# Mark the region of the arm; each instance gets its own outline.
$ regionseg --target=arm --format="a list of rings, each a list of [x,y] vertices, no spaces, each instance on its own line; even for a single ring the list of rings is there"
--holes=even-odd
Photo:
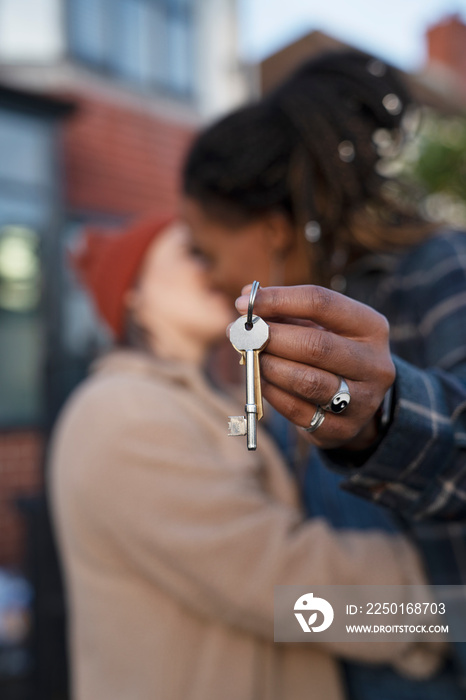
[[[430,519],[448,521],[464,521],[466,512],[466,382],[453,374],[435,369],[421,370],[394,356],[397,373],[395,385],[395,408],[392,422],[386,434],[374,452],[361,464],[358,453],[343,451],[322,451],[323,461],[331,468],[345,474],[347,479],[341,484],[342,488],[390,507],[409,520]]]
[[[317,322],[321,328],[303,325],[272,323],[270,344],[261,360],[265,397],[293,423],[308,426],[317,404],[326,403],[338,386],[337,374],[347,378],[352,398],[350,406],[341,415],[326,414],[324,423],[308,438],[320,449],[328,466],[348,476],[345,487],[354,492],[387,505],[409,518],[465,519],[466,509],[466,234],[457,234],[427,244],[411,258],[416,267],[408,271],[421,281],[397,301],[413,309],[412,324],[399,330],[406,334],[418,329],[422,337],[422,369],[391,355],[387,322],[373,309],[329,290],[314,287],[272,288],[259,291],[254,311],[266,317],[290,316]],[[390,384],[394,384],[395,408],[392,424],[381,441],[377,431],[377,411]],[[247,299],[242,296],[236,304],[241,312]]]
[[[324,458],[334,468],[341,469],[346,461],[346,488],[396,509],[403,516],[412,521],[424,519],[447,522],[465,520],[466,486],[466,234],[453,233],[426,244],[410,258],[393,286],[394,303],[409,310],[404,313],[403,324],[393,325],[392,332],[396,349],[406,357],[413,358],[418,367],[393,355],[396,370],[394,411],[391,424],[379,447],[356,467],[350,468],[355,455],[327,452]]]

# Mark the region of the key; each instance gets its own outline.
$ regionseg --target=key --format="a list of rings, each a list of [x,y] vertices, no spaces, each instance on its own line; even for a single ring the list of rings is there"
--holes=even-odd
[[[247,435],[247,444],[248,450],[255,450],[257,446],[257,422],[263,416],[262,397],[260,382],[260,375],[259,354],[266,346],[269,339],[269,326],[263,319],[256,315],[252,315],[252,321],[248,324],[248,316],[246,315],[236,320],[230,328],[230,341],[235,349],[242,355],[242,362],[245,361],[246,367],[246,403],[245,408],[246,416],[229,416],[229,435]]]
[[[254,366],[255,388],[255,393],[256,403],[258,411],[258,422],[263,416],[263,405],[261,388],[260,375],[259,350],[254,353]],[[241,354],[240,364],[244,365],[246,354],[244,350]],[[238,421],[237,426],[241,425],[241,421]],[[241,429],[238,426],[237,430]],[[245,432],[240,434],[246,434]]]

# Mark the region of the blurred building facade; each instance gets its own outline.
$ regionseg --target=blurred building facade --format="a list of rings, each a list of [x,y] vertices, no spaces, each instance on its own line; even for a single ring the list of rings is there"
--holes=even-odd
[[[412,92],[418,101],[431,107],[442,113],[451,114],[465,113],[466,105],[466,25],[457,14],[443,19],[428,29],[426,33],[426,62],[417,73],[404,74]],[[302,62],[325,51],[358,49],[320,31],[312,31],[267,57],[259,64],[257,80],[260,93],[266,93],[281,81]]]
[[[20,566],[23,550],[23,532],[16,506],[17,499],[40,491],[43,482],[43,448],[58,410],[70,390],[83,375],[89,359],[107,339],[88,302],[66,266],[66,251],[88,222],[116,227],[132,216],[148,211],[165,215],[175,209],[179,162],[196,127],[258,92],[249,73],[244,70],[238,56],[238,0],[0,0],[0,141],[3,156],[0,166],[0,460],[0,566]],[[454,111],[466,106],[466,25],[454,15],[427,30],[428,61],[413,84],[421,98]],[[313,32],[265,59],[256,69],[261,91],[267,91],[304,59],[327,49],[348,48],[322,32]]]
[[[237,0],[1,0],[0,5],[0,142],[2,149],[0,175],[0,466],[0,566],[20,566],[25,538],[16,506],[17,499],[40,491],[43,478],[43,450],[50,427],[66,395],[83,374],[89,358],[106,339],[85,296],[66,267],[66,251],[83,227],[92,222],[115,227],[137,214],[149,211],[165,215],[175,210],[179,162],[197,126],[244,99],[249,87],[237,55]]]
[[[445,80],[447,84],[447,89],[453,89],[457,87],[460,93],[460,97],[466,104],[466,25],[458,14],[446,18],[428,29],[427,33],[428,51],[429,60],[424,70],[432,76],[432,80]]]
[[[130,217],[149,211],[165,216],[175,210],[179,167],[184,151],[197,127],[258,92],[272,87],[303,60],[323,50],[345,48],[339,41],[315,31],[264,60],[255,73],[245,71],[238,58],[238,0],[0,0],[0,305],[0,567],[21,568],[25,551],[24,524],[16,503],[42,492],[44,448],[57,412],[74,384],[83,376],[92,355],[108,341],[85,296],[66,266],[66,251],[89,222],[117,228]],[[50,563],[54,555],[39,553],[50,549],[51,541],[36,525],[43,506],[28,510],[29,544],[36,557],[35,595],[40,604],[36,611],[35,658],[44,698],[58,697],[50,688],[63,687],[63,649],[62,638],[63,610],[56,606],[60,596],[52,566],[41,566],[44,555]],[[451,111],[466,106],[466,27],[458,17],[450,17],[428,30],[429,62],[416,80],[416,88],[425,100],[448,104]],[[49,634],[54,624],[58,634]]]

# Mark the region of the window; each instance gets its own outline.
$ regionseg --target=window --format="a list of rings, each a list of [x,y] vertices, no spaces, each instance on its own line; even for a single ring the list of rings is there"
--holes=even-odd
[[[41,378],[43,343],[39,305],[40,273],[39,250],[39,237],[34,229],[12,225],[7,225],[0,228],[0,356],[1,360],[0,373],[0,422],[2,426],[14,424],[33,423],[40,418],[42,394]]]
[[[44,405],[43,386],[43,373],[45,357],[45,335],[42,302],[43,279],[42,264],[45,240],[53,213],[53,172],[52,129],[50,123],[38,118],[0,109],[0,147],[2,154],[0,164],[0,427],[15,427],[41,423],[43,416]]]
[[[173,92],[188,97],[192,90],[193,78],[193,0],[69,0],[69,31],[72,52],[80,59],[100,69],[142,85]]]

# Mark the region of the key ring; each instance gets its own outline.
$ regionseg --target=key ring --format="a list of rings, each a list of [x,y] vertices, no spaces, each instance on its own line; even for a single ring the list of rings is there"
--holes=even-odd
[[[248,305],[247,317],[246,326],[247,328],[251,328],[253,324],[252,317],[253,319],[253,310],[254,304],[258,289],[259,289],[260,285],[258,281],[254,281],[251,290]]]

